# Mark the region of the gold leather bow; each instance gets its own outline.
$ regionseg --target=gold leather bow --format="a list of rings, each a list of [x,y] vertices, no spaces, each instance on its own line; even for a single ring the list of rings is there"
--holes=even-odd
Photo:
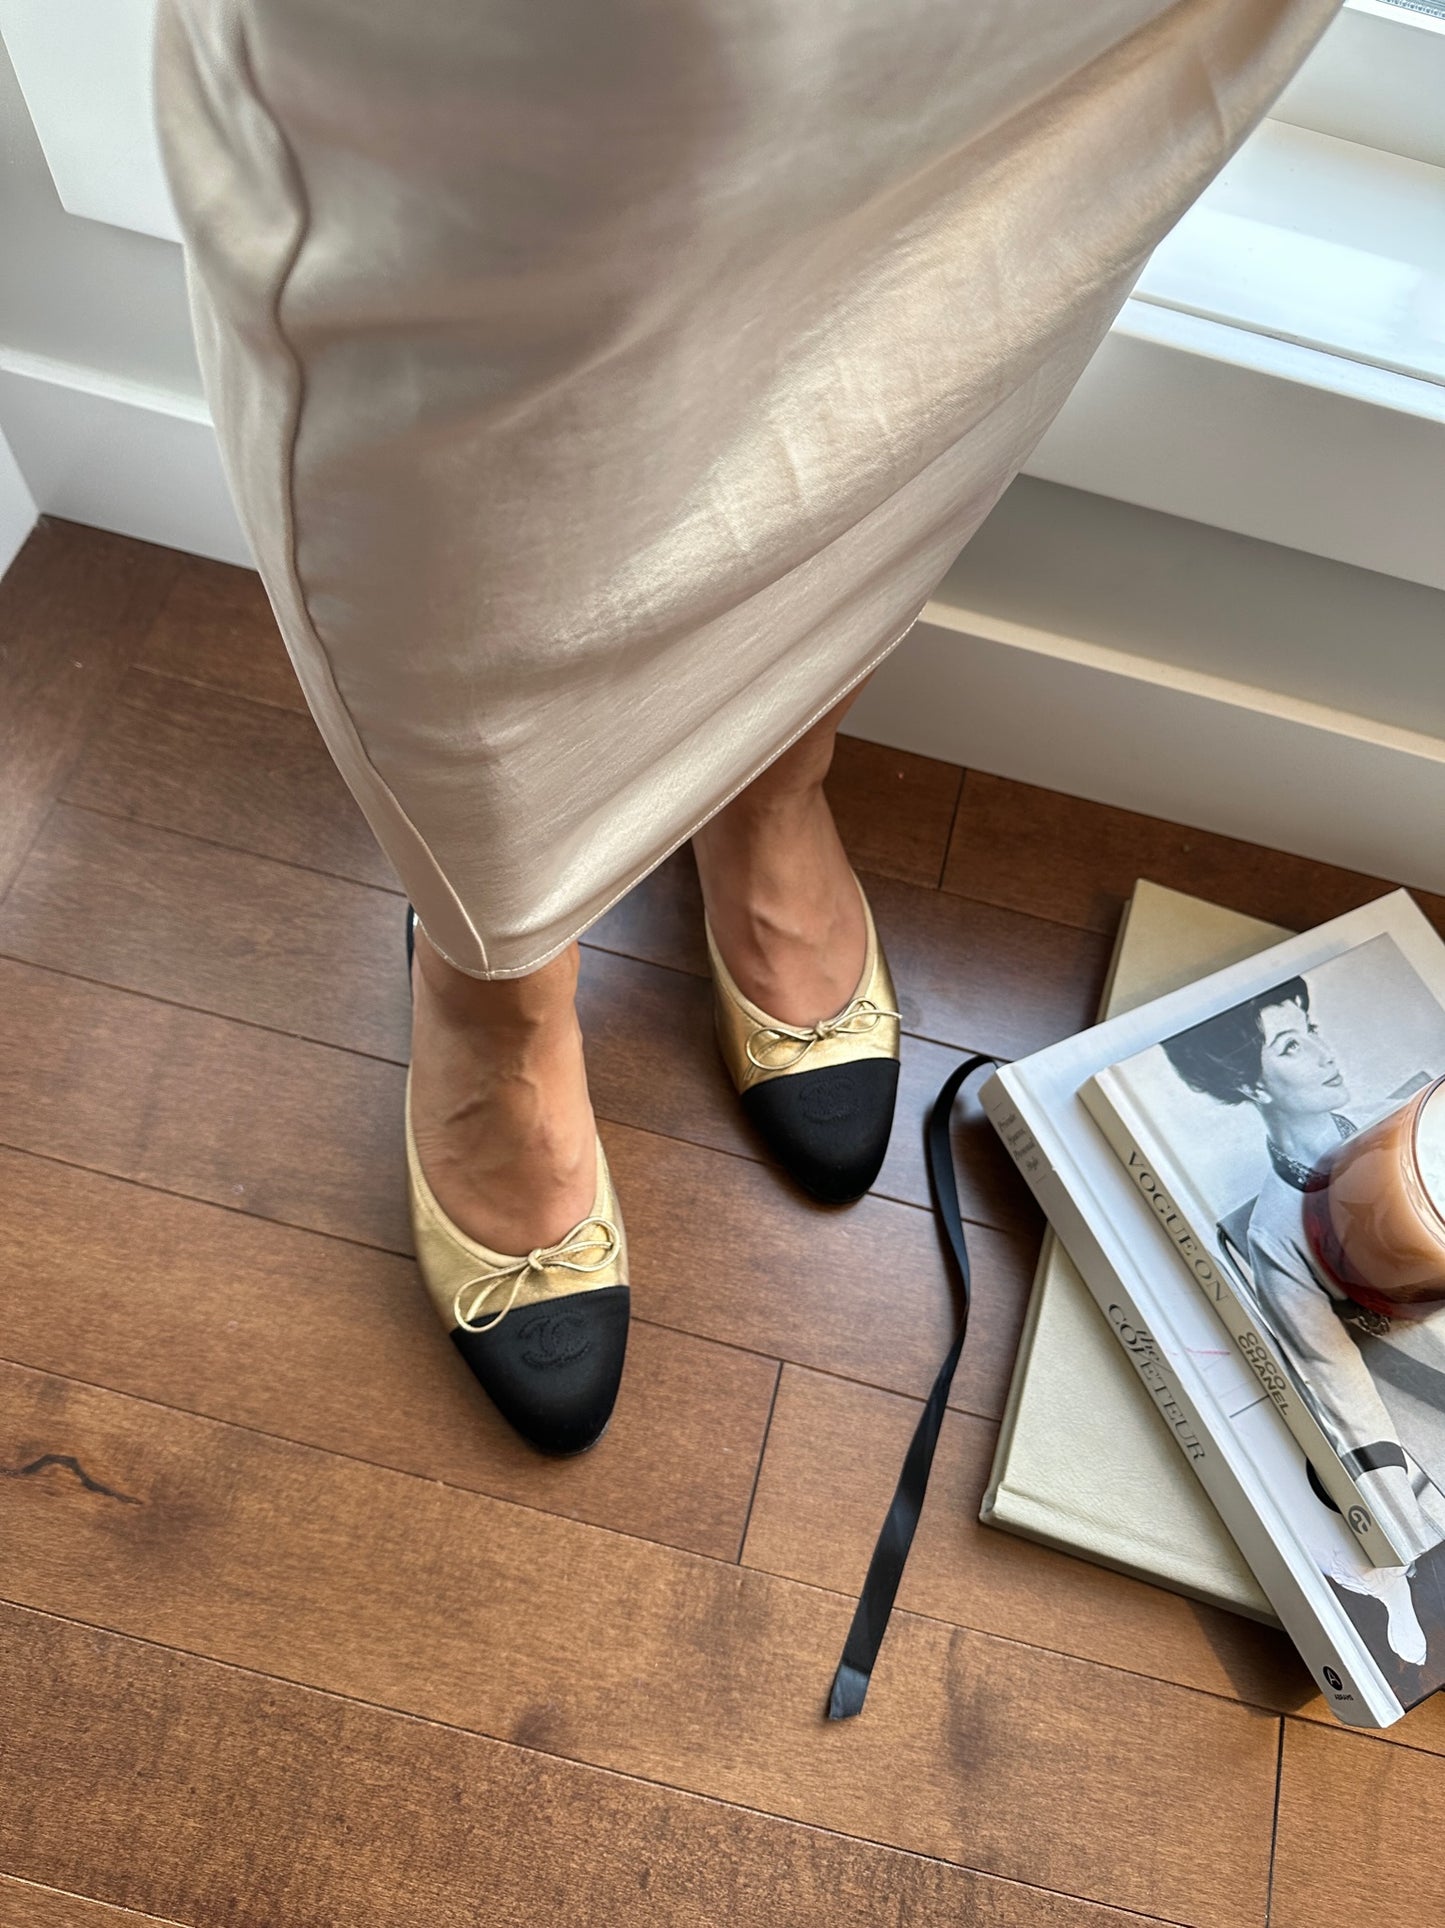
[[[755,1028],[746,1041],[746,1054],[750,1063],[759,1070],[778,1071],[793,1068],[817,1045],[835,1036],[855,1036],[871,1031],[880,1020],[887,1018],[901,1019],[901,1013],[879,1005],[866,996],[855,999],[836,1016],[805,1029],[779,1025]],[[771,1052],[781,1045],[792,1043],[798,1048],[785,1059],[758,1057],[754,1047],[761,1039],[769,1041],[763,1048]]]
[[[526,1256],[505,1267],[464,1282],[454,1294],[453,1309],[458,1326],[470,1332],[484,1332],[498,1325],[511,1309],[529,1271],[544,1272],[550,1266],[586,1275],[602,1270],[619,1255],[621,1248],[619,1229],[608,1219],[590,1216],[573,1227],[563,1240],[552,1246],[532,1249]],[[476,1317],[488,1298],[508,1279],[512,1281],[505,1305],[480,1323]],[[476,1292],[465,1312],[462,1307],[464,1295]],[[582,1256],[588,1252],[600,1252],[600,1256],[588,1261]]]

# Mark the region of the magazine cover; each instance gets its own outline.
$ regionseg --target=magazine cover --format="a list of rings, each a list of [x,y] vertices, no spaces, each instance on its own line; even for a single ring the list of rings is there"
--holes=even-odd
[[[1445,1497],[1394,1437],[1391,1417],[1362,1365],[1361,1341],[1378,1335],[1390,1344],[1395,1322],[1360,1308],[1331,1283],[1327,1297],[1301,1281],[1317,1275],[1302,1222],[1320,1164],[1362,1125],[1391,1111],[1445,1068],[1445,1011],[1390,937],[1382,935],[1302,977],[1289,980],[1102,1072],[1080,1095],[1173,1238],[1184,1271],[1212,1303],[1306,1453],[1314,1473],[1376,1565],[1410,1564],[1445,1533]]]
[[[1445,947],[1406,893],[1400,891],[1004,1068],[984,1087],[983,1102],[1196,1475],[1206,1488],[1332,1707],[1348,1723],[1383,1726],[1445,1682],[1445,1459],[1440,1450],[1445,1399],[1445,1321],[1438,1312],[1400,1321],[1342,1319],[1335,1298],[1312,1272],[1297,1221],[1269,1209],[1277,1178],[1257,1075],[1227,1103],[1219,1088],[1186,1084],[1162,1047],[1166,1041],[1248,1008],[1293,1006],[1294,1048],[1275,1047],[1291,1069],[1273,1078],[1277,1090],[1310,1086],[1338,1144],[1418,1082],[1445,1068]],[[1417,1520],[1421,1549],[1409,1566],[1374,1564],[1310,1473],[1304,1454],[1205,1297],[1184,1276],[1174,1241],[1099,1129],[1080,1095],[1091,1078],[1158,1047],[1154,1061],[1169,1110],[1188,1101],[1190,1172],[1246,1268],[1261,1307],[1273,1289],[1291,1300],[1298,1342],[1322,1344],[1343,1384],[1368,1403],[1384,1446]],[[1304,1140],[1277,1132],[1277,1149],[1301,1165]],[[1341,972],[1326,969],[1350,953],[1363,953]],[[1260,1206],[1252,1253],[1248,1230]]]

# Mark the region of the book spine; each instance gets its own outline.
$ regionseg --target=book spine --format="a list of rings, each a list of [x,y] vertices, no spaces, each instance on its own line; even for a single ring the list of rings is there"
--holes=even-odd
[[[1341,1722],[1371,1729],[1389,1725],[1405,1711],[1381,1676],[1363,1677],[1350,1657],[1341,1651],[1241,1485],[1229,1461],[1213,1441],[1203,1405],[1195,1401],[1179,1369],[1156,1339],[1142,1310],[1121,1280],[1036,1140],[1021,1105],[1002,1074],[993,1075],[980,1093],[981,1103],[1081,1275],[1175,1440],[1247,1561],[1309,1669],[1313,1680]]]
[[[1220,1319],[1305,1454],[1321,1483],[1373,1566],[1407,1566],[1413,1554],[1395,1546],[1336,1449],[1277,1357],[1274,1346],[1231,1281],[1209,1255],[1208,1234],[1166,1187],[1115,1095],[1100,1077],[1079,1093],[1123,1166],[1168,1235],[1184,1269]]]

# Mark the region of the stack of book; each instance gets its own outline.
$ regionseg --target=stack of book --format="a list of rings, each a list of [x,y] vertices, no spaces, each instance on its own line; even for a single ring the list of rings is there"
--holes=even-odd
[[[1445,946],[1404,891],[1298,936],[1142,882],[1125,916],[1100,1025],[998,1072],[982,1101],[1054,1228],[1043,1255],[983,1515],[990,1522],[1286,1627],[1336,1714],[1353,1725],[1384,1726],[1445,1682],[1445,1309],[1395,1317],[1350,1298],[1319,1260],[1303,1221],[1329,1152],[1445,1073]]]

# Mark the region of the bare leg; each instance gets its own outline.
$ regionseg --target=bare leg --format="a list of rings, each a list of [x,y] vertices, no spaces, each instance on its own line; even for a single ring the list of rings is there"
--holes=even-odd
[[[443,1210],[463,1231],[495,1251],[512,1256],[558,1240],[592,1209],[596,1184],[595,1126],[588,1094],[582,1039],[574,1004],[579,962],[576,943],[535,973],[516,979],[479,981],[453,969],[418,930],[413,974],[412,1117],[422,1169]]]
[[[462,1230],[497,1252],[516,1255],[561,1238],[592,1206],[595,1189],[594,1122],[574,1001],[580,954],[576,944],[536,972],[513,980],[478,980],[454,970],[418,931],[413,975],[412,1116],[422,1168],[443,1209]],[[822,784],[832,759],[836,732],[855,690],[694,836],[694,849],[713,932],[738,983],[763,1009],[787,1022],[810,1023],[841,1010],[852,994],[863,966],[866,930]]]
[[[838,725],[862,689],[861,683],[693,836],[693,848],[709,921],[720,951],[739,988],[765,1012],[790,1024],[807,1025],[837,1014],[853,996],[865,959],[866,927],[849,866],[822,786],[833,756]]]

